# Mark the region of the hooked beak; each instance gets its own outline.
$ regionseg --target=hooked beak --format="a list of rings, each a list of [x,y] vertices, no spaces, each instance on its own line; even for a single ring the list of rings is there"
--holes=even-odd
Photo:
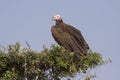
[[[55,21],[55,18],[53,17],[52,16],[51,21]]]

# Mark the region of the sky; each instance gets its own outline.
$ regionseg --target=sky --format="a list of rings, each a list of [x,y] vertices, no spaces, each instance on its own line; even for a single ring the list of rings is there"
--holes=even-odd
[[[44,45],[49,48],[51,44],[57,44],[54,40],[51,34],[51,26],[55,24],[55,22],[51,21],[51,17],[52,17],[57,14],[61,15],[65,23],[69,24],[75,27],[81,31],[85,39],[89,45],[92,50],[101,53],[104,59],[110,58],[112,61],[112,63],[106,64],[99,68],[99,71],[97,71],[97,75],[96,80],[120,80],[119,72],[120,70],[120,61],[119,63],[120,57],[120,28],[120,0],[68,0],[55,0],[57,1],[49,0],[0,0],[0,45],[6,46],[10,44],[13,44],[17,42],[20,42],[23,47],[26,46],[26,41],[29,43],[32,49],[39,52],[43,50],[43,45]]]

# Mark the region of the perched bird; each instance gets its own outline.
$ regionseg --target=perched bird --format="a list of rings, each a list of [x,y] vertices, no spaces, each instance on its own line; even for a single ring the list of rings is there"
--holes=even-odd
[[[87,52],[89,49],[89,47],[84,38],[79,30],[74,27],[63,22],[63,20],[61,16],[59,15],[54,15],[56,16],[52,17],[52,21],[53,20],[57,23],[53,26],[52,27],[51,29],[52,35],[57,43],[62,46],[66,48],[65,49],[69,51],[69,52],[73,52],[78,55],[82,56],[87,54]]]

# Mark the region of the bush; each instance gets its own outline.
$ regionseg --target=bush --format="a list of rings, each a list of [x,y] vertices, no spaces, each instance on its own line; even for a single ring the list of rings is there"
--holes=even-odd
[[[64,47],[56,45],[52,45],[50,49],[44,47],[44,50],[41,52],[36,52],[29,48],[31,47],[26,48],[22,48],[22,46],[18,43],[14,44],[9,45],[7,48],[0,48],[0,80],[27,80],[25,79],[32,80],[59,80],[64,77],[69,77],[73,76],[77,73],[82,73],[86,74],[88,69],[92,69],[98,66],[105,64],[105,63],[110,61],[111,60],[103,61],[103,59],[100,53],[89,51],[88,54],[85,56],[77,56],[72,52],[70,53],[65,50]],[[87,76],[86,79],[86,80],[90,80]]]

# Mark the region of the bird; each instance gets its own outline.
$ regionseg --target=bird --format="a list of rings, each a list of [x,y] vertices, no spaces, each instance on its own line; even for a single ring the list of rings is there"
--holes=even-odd
[[[64,23],[62,18],[61,15],[58,14],[52,17],[52,21],[55,21],[55,26],[54,24],[51,28],[52,35],[54,39],[59,45],[64,47],[67,51],[72,52],[73,52],[78,55],[82,56],[87,54],[88,50],[90,49],[89,46],[85,40],[81,32],[81,31],[74,27],[68,24]]]

